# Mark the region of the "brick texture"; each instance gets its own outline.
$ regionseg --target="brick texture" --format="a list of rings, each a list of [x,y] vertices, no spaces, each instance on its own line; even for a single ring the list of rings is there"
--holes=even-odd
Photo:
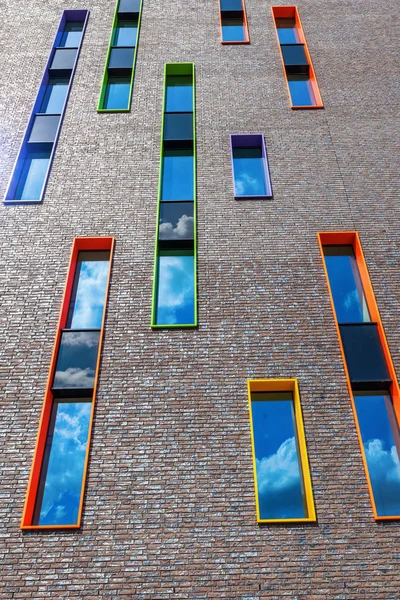
[[[373,517],[316,235],[323,230],[358,230],[396,368],[400,368],[399,222],[398,171],[398,34],[395,30],[396,0],[386,0],[384,7],[373,0],[298,0],[297,4],[325,106],[321,111],[290,111],[269,2],[246,0],[251,45],[221,46],[217,0],[145,0],[131,112],[127,114],[96,114],[115,1],[97,0],[82,5],[78,0],[34,0],[19,2],[0,1],[0,197],[4,194],[63,8],[90,8],[90,17],[43,206],[1,206],[0,309],[0,599],[109,598],[147,600],[188,599],[396,600],[399,596],[400,522],[378,524]],[[73,237],[114,235],[116,242],[82,527],[76,532],[22,533],[19,527]],[[164,62],[194,61],[196,66],[198,178],[198,272],[199,326],[197,330],[151,331],[150,322]],[[298,377],[318,521],[314,526],[258,526],[256,522],[246,387],[248,377]],[[274,197],[268,201],[233,201],[229,133],[263,133],[266,139]]]

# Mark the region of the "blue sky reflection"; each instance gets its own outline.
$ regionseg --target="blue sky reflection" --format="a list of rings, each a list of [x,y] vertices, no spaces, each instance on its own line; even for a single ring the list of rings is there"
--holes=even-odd
[[[54,423],[53,436],[47,439],[52,441],[50,448],[46,448],[45,460],[48,464],[46,473],[42,474],[45,478],[44,490],[40,503],[36,508],[36,513],[40,511],[37,525],[68,525],[77,523],[82,484],[82,480],[87,447],[88,433],[92,402],[61,401],[54,404],[52,419]]]
[[[164,150],[162,178],[162,189],[161,200],[165,201],[172,200],[194,200],[194,167],[193,152],[190,150],[168,150]]]
[[[191,76],[168,76],[167,79],[166,89],[165,110],[167,112],[193,112],[193,95],[192,80]]]
[[[94,387],[94,377],[98,352],[99,337],[100,333],[97,331],[81,332],[64,332],[62,334],[53,385],[53,389],[78,389],[76,388],[89,389]]]
[[[235,196],[266,196],[266,189],[264,167],[261,148],[233,148],[233,154],[234,174]]]
[[[171,250],[171,253],[166,253],[160,252],[158,267],[158,288],[156,324],[194,324],[194,259],[193,255],[183,255],[173,254]]]
[[[67,328],[76,329],[101,329],[109,266],[109,253],[102,252],[96,253],[81,252],[78,258],[78,262],[75,277],[74,286],[67,323]]]
[[[260,514],[261,519],[279,519],[302,518],[307,517],[303,495],[303,485],[295,436],[294,415],[293,401],[291,399],[271,400],[253,399],[271,396],[273,394],[252,394],[252,411],[254,440],[256,459],[256,468]],[[292,395],[286,393],[278,395],[284,399]]]

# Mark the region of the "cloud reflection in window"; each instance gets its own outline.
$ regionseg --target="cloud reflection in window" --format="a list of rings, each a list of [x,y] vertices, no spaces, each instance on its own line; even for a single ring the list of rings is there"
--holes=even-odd
[[[158,324],[194,324],[194,259],[193,255],[172,255],[160,254],[159,258],[158,273],[157,323]]]

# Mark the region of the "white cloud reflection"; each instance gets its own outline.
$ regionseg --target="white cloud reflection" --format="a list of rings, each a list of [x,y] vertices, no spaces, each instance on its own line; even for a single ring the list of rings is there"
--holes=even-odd
[[[94,369],[88,368],[83,369],[79,368],[71,367],[63,371],[56,371],[54,382],[54,387],[67,389],[80,388],[86,389],[88,388],[92,388],[94,384],[94,376],[95,372]]]
[[[159,231],[159,235],[160,239],[191,239],[193,236],[193,230],[194,218],[185,214],[179,218],[176,228],[171,222],[165,222],[160,224]]]
[[[104,300],[109,265],[109,261],[104,260],[102,261],[82,261],[72,319],[70,327],[75,329],[82,328],[100,328],[103,314]]]
[[[299,483],[300,476],[296,445],[294,436],[284,441],[280,446],[275,454],[256,461],[258,490],[260,494],[271,493],[278,491],[282,492],[286,488],[290,488]]]

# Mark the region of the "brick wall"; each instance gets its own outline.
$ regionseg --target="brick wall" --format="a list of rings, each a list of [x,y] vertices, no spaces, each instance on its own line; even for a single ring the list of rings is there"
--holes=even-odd
[[[97,0],[93,3],[35,0],[2,3],[0,26],[0,198],[4,194],[63,8],[90,8],[89,21],[43,206],[0,206],[2,226],[0,272],[0,448],[0,599],[42,598],[199,599],[395,600],[399,595],[399,523],[374,522],[316,235],[317,230],[358,230],[395,365],[399,369],[400,296],[398,292],[399,245],[396,144],[398,139],[398,37],[394,28],[395,0],[378,6],[375,0],[298,0],[298,6],[325,107],[322,111],[290,111],[269,2],[246,0],[251,45],[221,46],[217,0],[145,0],[131,114],[96,114],[115,1]],[[114,235],[116,242],[82,527],[76,532],[21,533],[19,527],[73,237]],[[150,320],[164,62],[193,61],[196,67],[198,178],[198,270],[199,326],[198,330],[151,331]],[[318,521],[316,525],[261,526],[256,525],[246,386],[248,377],[298,377]],[[266,139],[274,196],[271,201],[233,201],[229,133],[263,133]]]

